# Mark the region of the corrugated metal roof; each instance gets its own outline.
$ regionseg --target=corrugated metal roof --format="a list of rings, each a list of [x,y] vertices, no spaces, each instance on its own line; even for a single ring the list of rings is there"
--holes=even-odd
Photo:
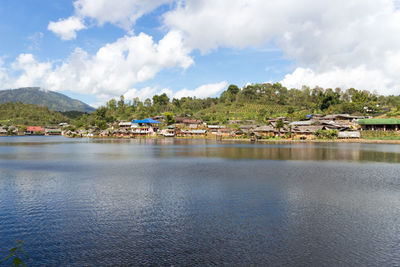
[[[161,122],[154,120],[150,118],[146,118],[148,119],[140,120],[135,120],[131,122],[134,123],[143,123],[156,124],[160,124]]]
[[[269,126],[262,126],[258,127],[255,129],[253,130],[256,132],[274,132],[276,131],[273,127],[268,125]]]
[[[307,120],[305,121],[295,121],[290,123],[290,125],[295,126],[299,125],[300,127],[300,125],[303,126],[308,126],[313,124],[314,123],[316,122],[312,120]]]

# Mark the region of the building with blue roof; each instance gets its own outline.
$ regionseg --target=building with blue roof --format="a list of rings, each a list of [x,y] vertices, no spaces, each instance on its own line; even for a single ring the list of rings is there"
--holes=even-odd
[[[148,119],[138,120],[133,120],[132,123],[132,133],[135,135],[151,135],[155,134],[159,131],[159,127],[157,125],[162,123],[160,121],[154,120],[150,118],[146,118]]]
[[[132,123],[141,124],[160,124],[162,123],[156,120],[150,119],[152,118],[146,118],[148,119],[138,120],[133,120]]]

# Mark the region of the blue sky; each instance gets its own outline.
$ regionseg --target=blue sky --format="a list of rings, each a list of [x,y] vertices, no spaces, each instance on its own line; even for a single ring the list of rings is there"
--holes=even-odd
[[[172,97],[189,96],[204,97],[219,95],[229,84],[244,86],[248,83],[281,82],[287,87],[316,86],[366,89],[384,94],[399,94],[400,79],[397,74],[400,68],[400,15],[395,2],[388,0],[344,1],[326,1],[298,0],[265,1],[261,0],[243,1],[237,0],[223,1],[201,0],[117,0],[113,1],[101,0],[2,0],[0,6],[0,89],[30,86],[38,86],[51,90],[55,90],[97,106],[103,104],[109,99],[123,94],[129,99],[137,96],[143,99],[164,91]]]

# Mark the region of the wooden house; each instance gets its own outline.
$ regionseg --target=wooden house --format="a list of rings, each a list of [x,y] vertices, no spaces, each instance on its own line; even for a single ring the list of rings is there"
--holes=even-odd
[[[183,122],[184,126],[188,128],[193,129],[201,128],[203,126],[203,122],[202,120],[190,119],[184,119]]]
[[[306,139],[312,139],[316,137],[315,134],[318,130],[327,130],[328,128],[322,125],[314,125],[312,126],[298,126],[292,127],[292,134],[295,138]]]
[[[275,128],[270,125],[264,125],[266,126],[261,126],[256,128],[253,130],[256,135],[259,136],[275,136],[278,132]]]

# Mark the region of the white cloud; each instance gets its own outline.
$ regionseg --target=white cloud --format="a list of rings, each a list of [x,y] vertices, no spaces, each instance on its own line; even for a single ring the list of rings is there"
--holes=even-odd
[[[189,52],[183,45],[181,35],[173,30],[156,44],[150,36],[143,33],[136,36],[126,36],[113,43],[107,44],[98,50],[96,54],[92,56],[88,54],[83,50],[78,48],[61,64],[56,64],[49,62],[38,62],[32,54],[21,54],[11,66],[14,71],[20,73],[11,84],[15,87],[22,87],[35,85],[57,91],[70,91],[82,94],[94,94],[100,101],[124,94],[132,94],[136,92],[140,96],[146,94],[146,90],[140,92],[133,89],[135,84],[153,79],[157,73],[166,68],[178,68],[185,69],[194,64]]]
[[[400,76],[396,75],[400,69],[400,13],[392,0],[339,0],[335,1],[295,0],[230,0],[228,5],[225,1],[203,0],[182,0],[176,9],[167,12],[164,16],[164,22],[167,28],[182,31],[188,46],[194,49],[199,49],[204,53],[222,46],[236,48],[255,47],[261,49],[273,42],[283,51],[286,57],[293,60],[299,69],[290,76],[286,77],[285,81],[298,79],[296,84],[300,84],[302,78],[306,79],[304,83],[322,83],[333,87],[340,85],[347,87],[363,86],[364,89],[377,90],[381,93],[399,92],[400,84]],[[358,79],[362,76],[363,82]]]
[[[164,88],[160,90],[158,87],[147,87],[140,89],[131,89],[124,94],[125,100],[131,100],[137,96],[142,102],[147,98],[151,98],[156,94],[160,95],[164,93],[168,95],[169,98],[178,98],[190,96],[191,97],[202,98],[213,97],[215,96],[227,87],[228,83],[225,81],[219,82],[221,83],[205,84],[200,86],[192,90],[185,88],[175,92],[168,88]],[[109,100],[106,97],[104,100],[105,101]]]
[[[7,88],[9,84],[9,77],[7,71],[7,70],[4,66],[4,61],[0,56],[0,84],[5,88]]]
[[[200,98],[206,98],[215,96],[228,86],[226,81],[219,82],[221,83],[207,84],[203,85],[193,90],[186,89],[186,88],[176,92],[171,95],[175,98],[179,98],[187,96],[195,97]]]
[[[35,32],[35,33],[31,35],[27,38],[31,43],[28,48],[30,50],[40,50],[40,46],[44,35],[42,32]]]
[[[348,88],[352,87],[363,90],[364,89],[372,89],[379,91],[379,89],[386,88],[386,92],[392,94],[398,94],[400,93],[392,83],[392,80],[386,78],[384,73],[379,70],[369,70],[364,66],[359,66],[361,67],[344,69],[336,68],[330,71],[319,73],[317,73],[311,69],[298,68],[292,73],[286,75],[282,82],[283,85],[289,88],[300,88],[304,85],[307,85],[311,87],[320,86],[326,88],[337,88],[335,87]],[[388,88],[393,88],[393,90],[388,90]]]
[[[43,80],[51,69],[52,67],[51,63],[45,62],[43,63],[37,62],[32,54],[20,54],[16,60],[16,61],[12,63],[12,70],[23,72],[13,83],[13,87],[26,87],[41,84]]]
[[[138,89],[132,89],[128,91],[124,94],[125,100],[131,100],[137,97],[142,101],[143,101],[148,98],[150,98],[151,99],[153,95],[157,94],[158,90],[157,88],[151,87],[144,87],[146,88]]]
[[[158,44],[154,42],[152,38],[146,34],[142,33],[137,36],[126,36],[117,40],[116,42],[103,46],[94,56],[90,56],[84,51],[80,49],[76,49],[69,59],[51,73],[46,81],[47,86],[56,90],[77,90],[80,92],[95,94],[102,93],[112,96],[122,94],[133,87],[134,84],[152,79],[160,71],[165,68],[170,68],[177,67],[185,69],[194,63],[192,59],[189,55],[189,51],[183,46],[180,34],[176,32],[169,32]]]
[[[88,20],[99,26],[109,23],[113,24],[126,30],[131,34],[133,34],[133,26],[140,17],[154,10],[158,7],[164,4],[170,3],[174,0],[111,0],[77,0],[73,3],[74,7],[74,15],[66,19],[61,19],[57,22],[50,22],[48,26],[48,30],[52,31],[62,39],[67,40],[76,39],[76,32],[88,28],[84,22]]]
[[[86,28],[81,18],[74,16],[73,16],[66,19],[60,19],[59,21],[55,22],[50,22],[47,29],[53,32],[57,35],[63,40],[68,40],[75,39],[76,37],[76,32]]]
[[[112,0],[114,1],[106,0],[78,0],[74,2],[75,12],[79,17],[94,19],[99,25],[103,25],[105,23],[111,23],[119,26],[129,31],[134,23],[135,25],[136,20],[145,14],[151,12],[159,6],[166,3],[171,2],[171,0]]]
[[[60,66],[53,70],[46,83],[62,89],[64,84],[85,92],[102,93],[107,95],[118,94],[138,82],[153,78],[160,69],[177,66],[185,68],[194,62],[189,56],[192,49],[200,49],[204,54],[220,47],[239,48],[253,47],[262,50],[274,44],[282,50],[285,56],[293,61],[295,71],[287,75],[282,82],[288,86],[305,84],[332,87],[362,87],[362,89],[377,90],[381,93],[399,93],[400,83],[400,32],[400,13],[397,0],[339,0],[335,1],[321,0],[231,0],[227,1],[201,0],[75,0],[74,5],[75,11],[71,18],[49,23],[49,29],[64,39],[74,39],[77,31],[86,28],[85,24],[93,23],[100,26],[106,23],[111,23],[125,29],[131,33],[137,19],[154,10],[161,5],[171,3],[173,8],[162,16],[164,28],[172,32],[156,45],[147,34],[121,38],[114,43],[104,46],[96,55],[91,56],[78,49]],[[131,46],[134,42],[137,53],[122,47]],[[133,61],[124,54],[135,55]],[[110,60],[116,54],[116,60]],[[179,58],[168,55],[171,53]],[[110,84],[116,84],[114,89]]]

